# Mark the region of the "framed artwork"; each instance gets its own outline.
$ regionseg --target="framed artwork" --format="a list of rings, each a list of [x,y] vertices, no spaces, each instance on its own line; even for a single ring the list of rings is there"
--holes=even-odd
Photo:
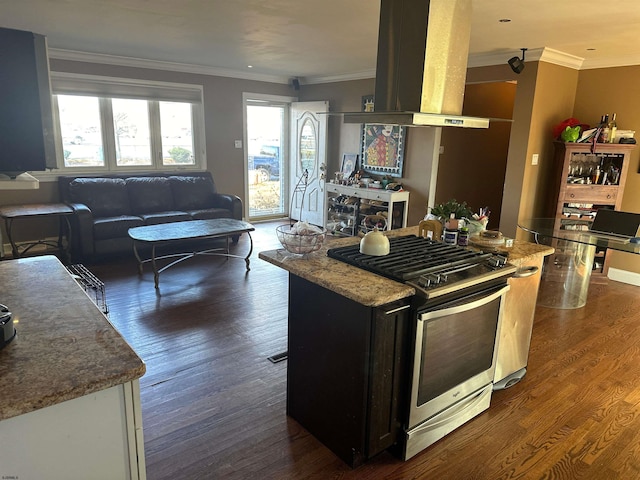
[[[403,172],[403,162],[406,127],[394,125],[386,125],[364,124],[361,131],[361,156],[362,162],[360,168],[371,173],[396,177],[401,177]],[[367,95],[362,97],[362,110],[366,112],[374,112],[374,95]]]
[[[403,172],[403,159],[406,127],[395,125],[383,125],[365,124],[363,129],[362,140],[362,163],[361,168],[372,173],[397,177],[401,177]]]
[[[358,166],[357,167],[358,159],[358,154],[345,153],[344,152],[340,170],[343,175],[343,178],[347,179],[357,170]]]

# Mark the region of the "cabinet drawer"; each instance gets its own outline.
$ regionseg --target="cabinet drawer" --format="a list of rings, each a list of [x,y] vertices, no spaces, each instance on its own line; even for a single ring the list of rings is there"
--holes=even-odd
[[[329,183],[325,183],[326,192],[331,193],[341,194],[342,193],[338,186],[334,184]]]
[[[371,200],[376,200],[380,201],[389,202],[391,197],[390,192],[385,190],[379,189],[367,189],[363,191],[363,197],[361,198],[365,198]]]
[[[566,189],[564,200],[567,203],[588,203],[595,204],[614,205],[616,202],[618,190],[618,186],[588,185],[568,185]]]

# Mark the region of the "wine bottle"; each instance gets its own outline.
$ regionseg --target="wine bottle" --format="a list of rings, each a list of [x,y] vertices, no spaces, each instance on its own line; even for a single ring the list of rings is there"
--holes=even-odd
[[[608,139],[609,143],[615,143],[615,139],[617,131],[616,114],[617,113],[613,113],[611,119],[608,124],[609,134]]]
[[[604,143],[608,143],[609,133],[608,127],[609,119],[609,115],[605,114],[602,120],[602,123],[600,127],[601,129],[601,133],[600,137],[599,142]]]

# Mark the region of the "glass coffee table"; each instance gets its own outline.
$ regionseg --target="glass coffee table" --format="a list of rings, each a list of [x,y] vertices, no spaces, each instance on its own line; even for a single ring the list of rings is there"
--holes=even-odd
[[[250,270],[250,256],[253,250],[253,241],[249,232],[256,230],[250,223],[239,220],[224,218],[217,219],[185,221],[143,226],[131,228],[128,232],[133,241],[134,254],[138,262],[138,271],[142,276],[144,264],[150,262],[153,268],[155,289],[159,288],[159,274],[184,260],[200,255],[219,255],[236,258],[244,258],[247,270]],[[156,255],[157,249],[164,246],[170,246],[192,240],[204,240],[225,237],[226,246],[194,251]],[[245,257],[239,255],[231,254],[229,248],[229,242],[232,237],[238,236],[245,232],[249,238],[250,244],[249,251]],[[143,259],[140,255],[141,246],[150,247],[152,256]],[[158,260],[174,259],[169,263],[159,268]]]

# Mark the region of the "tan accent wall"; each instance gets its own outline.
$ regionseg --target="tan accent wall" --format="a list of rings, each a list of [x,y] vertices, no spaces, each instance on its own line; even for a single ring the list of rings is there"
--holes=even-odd
[[[572,116],[578,74],[576,70],[548,63],[540,62],[539,64],[530,124],[529,139],[524,167],[524,174],[523,197],[526,192],[526,201],[522,202],[519,213],[519,218],[523,219],[543,216],[546,200],[550,195],[548,181],[553,160],[553,127],[565,119]],[[532,156],[535,152],[539,154],[539,162],[537,166],[532,165]]]
[[[525,182],[524,175],[529,139],[529,130],[532,120],[533,100],[534,102],[538,66],[538,62],[527,62],[526,67],[522,73],[518,75],[511,71],[507,64],[495,66],[471,68],[468,72],[467,83],[506,81],[511,80],[517,81],[517,86],[513,110],[513,121],[508,151],[500,218],[498,227],[501,232],[510,237],[515,237],[521,205],[525,205],[532,201],[529,197],[529,192],[525,191]]]
[[[640,79],[640,66],[621,67],[580,71],[575,104],[574,116],[583,122],[593,125],[597,124],[601,116],[606,113],[616,113],[618,129],[636,130],[636,138],[640,138],[640,95],[638,95],[638,83]],[[623,194],[622,211],[640,213],[640,146],[633,150],[625,187]],[[611,252],[610,267],[640,274],[640,255],[620,252]]]
[[[499,228],[505,235],[528,239],[529,235],[517,228],[518,220],[534,217],[541,214],[547,192],[545,188],[545,178],[549,164],[552,158],[552,138],[551,129],[555,124],[572,115],[577,78],[577,71],[567,68],[543,62],[527,62],[524,71],[518,75],[512,72],[507,65],[473,68],[468,71],[467,82],[479,82],[515,80],[517,84],[513,112],[513,121],[509,145]],[[539,153],[539,162],[537,166],[531,165],[531,158],[534,153]]]
[[[467,203],[472,211],[476,212],[482,207],[488,206],[491,212],[488,228],[497,229],[499,223],[511,128],[511,121],[517,85],[515,82],[486,82],[466,85],[462,115],[492,118],[488,129],[472,129],[446,128],[442,129],[441,145],[443,150],[439,160],[435,201],[436,205],[452,199]]]

